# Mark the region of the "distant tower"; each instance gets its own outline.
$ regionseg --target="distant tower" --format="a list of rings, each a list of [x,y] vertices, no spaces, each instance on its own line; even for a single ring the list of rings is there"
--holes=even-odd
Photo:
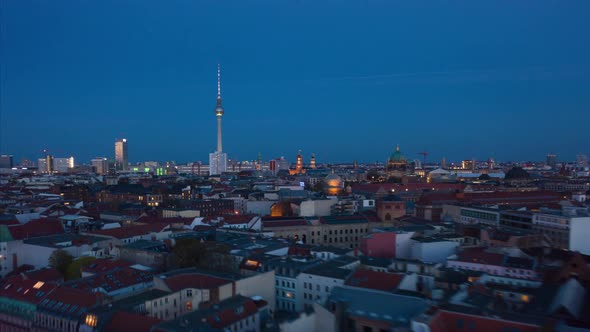
[[[305,172],[305,170],[303,168],[303,158],[301,152],[301,150],[300,149],[296,158],[296,162],[295,169],[290,169],[289,172],[291,175],[295,175],[304,174]]]
[[[260,151],[258,154],[258,157],[256,165],[256,170],[262,170],[262,157]]]
[[[315,154],[312,153],[310,161],[310,168],[315,169],[316,167],[316,163]]]
[[[11,155],[0,155],[0,168],[12,168],[13,166],[13,156]]]
[[[576,157],[576,166],[579,167],[587,167],[588,165],[588,156],[584,154],[578,154]]]
[[[443,157],[441,161],[441,167],[442,169],[446,169],[447,167],[447,162],[445,157]]]
[[[495,164],[495,163],[494,159],[490,157],[487,162],[488,164],[488,169],[491,170],[494,168]]]
[[[554,154],[548,154],[546,157],[546,165],[552,168],[553,169],[555,169],[557,164],[557,156]]]
[[[128,170],[128,151],[127,140],[123,138],[124,139],[120,139],[115,142],[115,154],[116,168],[119,170]]]
[[[219,175],[227,170],[227,155],[222,152],[222,117],[224,114],[224,109],[222,105],[221,93],[220,66],[218,63],[217,72],[217,100],[215,109],[215,113],[217,120],[217,149],[214,153],[210,153],[209,158],[210,175]]]
[[[48,174],[52,174],[54,170],[53,165],[53,156],[48,154],[46,157],[46,171]]]
[[[217,99],[215,111],[215,114],[217,118],[217,152],[222,153],[222,117],[224,113],[224,109],[222,105],[221,93],[220,72],[220,66],[218,63],[217,74]]]

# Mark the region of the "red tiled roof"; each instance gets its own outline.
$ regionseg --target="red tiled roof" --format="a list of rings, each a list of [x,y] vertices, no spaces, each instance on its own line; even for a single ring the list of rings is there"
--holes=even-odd
[[[0,224],[5,225],[18,225],[19,223],[17,219],[15,218],[11,218],[13,219],[1,220],[0,219]]]
[[[33,279],[46,282],[59,282],[63,281],[63,277],[59,271],[57,269],[53,268],[45,268],[41,269],[27,272],[25,272],[26,276],[32,279]]]
[[[289,247],[288,251],[288,255],[291,256],[307,256],[311,254],[311,249],[310,247],[296,246],[297,245]]]
[[[223,216],[223,223],[226,224],[241,224],[248,223],[252,220],[254,216],[252,215],[225,215],[227,216]]]
[[[90,291],[72,288],[62,286],[53,290],[46,298],[51,299],[62,302],[66,304],[77,305],[80,307],[84,307],[88,308],[98,304],[99,298],[97,294]]]
[[[113,316],[111,320],[107,326],[106,325],[105,331],[116,332],[128,332],[132,331],[137,332],[149,332],[154,325],[158,324],[160,320],[151,317],[127,312],[123,311],[117,311]]]
[[[0,297],[5,297],[30,303],[37,304],[43,300],[44,296],[58,286],[52,283],[48,283],[21,275],[17,275],[9,278],[5,281],[0,289]]]
[[[490,265],[498,266],[502,266],[503,260],[504,255],[497,253],[486,252],[484,248],[470,248],[464,250],[458,254],[458,261]]]
[[[82,272],[92,273],[96,274],[109,272],[114,270],[118,268],[128,267],[132,265],[131,263],[121,260],[115,260],[106,258],[104,259],[98,259],[94,260],[91,264],[87,266],[82,268]]]
[[[356,287],[387,291],[392,291],[396,289],[405,276],[402,274],[396,274],[376,271],[365,269],[357,269],[348,279],[345,283],[346,285]]]
[[[64,233],[63,225],[60,220],[56,219],[48,218],[42,218],[38,219],[32,220],[25,224],[13,225],[8,226],[8,230],[9,230],[14,240],[20,240],[28,238],[52,235]]]
[[[233,308],[228,308],[220,311],[207,317],[207,322],[214,328],[224,328],[230,325],[254,314],[258,311],[258,306],[252,300],[248,300],[240,305],[244,308],[239,313]]]
[[[464,331],[493,332],[509,330],[511,331],[528,332],[536,332],[541,330],[540,326],[505,320],[498,318],[484,316],[470,315],[462,313],[439,310],[430,321],[429,326],[432,332],[447,332]]]
[[[150,282],[153,280],[153,276],[150,272],[141,271],[127,267],[116,269],[107,273],[100,274],[80,279],[74,282],[72,287],[75,287],[79,289],[90,289],[103,288],[107,293],[130,286]]]
[[[230,280],[206,275],[197,273],[188,273],[174,276],[166,277],[164,280],[165,283],[171,291],[175,292],[181,290],[189,288],[200,289],[214,289],[219,287],[234,282]]]

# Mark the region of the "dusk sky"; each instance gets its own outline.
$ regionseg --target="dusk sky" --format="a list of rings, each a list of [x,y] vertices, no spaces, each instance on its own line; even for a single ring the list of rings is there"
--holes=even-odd
[[[270,0],[266,1],[174,0],[0,0],[1,51],[0,153],[36,159],[45,147],[56,157],[74,156],[82,164],[97,156],[113,157],[116,138],[128,138],[130,161],[165,160],[206,162],[216,146],[215,98],[217,62],[221,64],[222,78],[224,149],[232,159],[256,159],[259,151],[265,160],[283,155],[292,161],[300,148],[307,160],[313,151],[319,162],[362,161],[384,161],[398,143],[408,158],[419,159],[420,150],[430,151],[429,160],[449,159],[543,160],[548,152],[558,153],[558,159],[574,159],[577,153],[589,154],[588,133],[590,115],[590,1],[372,1]]]

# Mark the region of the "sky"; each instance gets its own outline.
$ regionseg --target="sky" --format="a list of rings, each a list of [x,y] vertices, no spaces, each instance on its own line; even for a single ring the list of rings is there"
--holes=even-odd
[[[264,160],[284,156],[292,162],[300,149],[306,159],[315,152],[318,162],[385,161],[397,144],[409,159],[422,159],[418,152],[427,151],[429,161],[493,158],[497,160],[544,160],[546,153],[556,153],[560,160],[573,160],[578,153],[590,154],[587,134],[590,115],[590,1],[524,1],[278,0],[99,0],[0,0],[0,153],[37,159],[45,148],[56,157],[74,156],[79,164],[98,156],[113,157],[115,139],[128,138],[130,162],[149,160],[206,161],[216,146],[215,96],[217,63],[221,63],[222,79],[224,149],[231,159],[255,160],[260,152]]]

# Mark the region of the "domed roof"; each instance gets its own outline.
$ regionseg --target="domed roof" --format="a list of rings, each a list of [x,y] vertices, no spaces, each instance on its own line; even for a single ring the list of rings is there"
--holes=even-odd
[[[330,174],[324,178],[324,181],[328,182],[328,181],[332,180],[336,180],[340,181],[342,180],[341,177],[333,173],[331,174]]]
[[[389,161],[396,162],[406,162],[406,158],[405,157],[400,151],[399,144],[396,148],[396,149],[391,155],[389,159]]]
[[[333,173],[325,177],[323,181],[329,186],[332,187],[341,187],[343,182],[341,177]]]

